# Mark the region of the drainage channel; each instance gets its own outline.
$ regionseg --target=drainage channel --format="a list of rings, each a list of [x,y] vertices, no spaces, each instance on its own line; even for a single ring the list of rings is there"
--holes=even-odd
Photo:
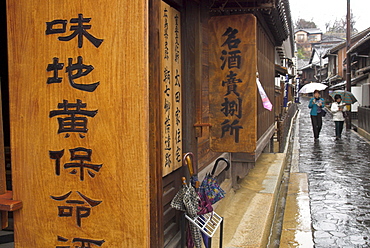
[[[292,153],[294,141],[294,136],[297,118],[295,116],[292,126],[292,131],[290,136],[288,140],[288,145],[286,157],[286,163],[283,174],[281,183],[277,197],[278,197],[275,208],[273,221],[267,246],[267,248],[278,248],[280,244],[280,240],[282,229],[286,199],[288,189],[290,173],[290,170],[292,162]],[[298,111],[297,115],[300,113]]]

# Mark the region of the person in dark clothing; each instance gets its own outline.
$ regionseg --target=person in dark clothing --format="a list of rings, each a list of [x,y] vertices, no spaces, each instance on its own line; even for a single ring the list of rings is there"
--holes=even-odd
[[[320,91],[316,90],[314,92],[314,97],[310,99],[308,107],[311,109],[310,113],[313,130],[315,140],[319,139],[319,135],[322,128],[322,114],[324,106],[324,99],[320,97]]]

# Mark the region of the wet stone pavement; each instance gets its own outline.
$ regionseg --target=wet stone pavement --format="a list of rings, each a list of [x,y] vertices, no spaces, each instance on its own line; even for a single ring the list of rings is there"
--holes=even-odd
[[[308,99],[301,98],[299,131],[300,143],[300,148],[299,171],[308,174],[311,212],[315,247],[370,247],[370,143],[358,135],[353,131],[344,129],[342,135],[342,140],[335,140],[335,127],[330,114],[323,118],[323,127],[321,131],[319,141],[314,141],[312,128],[308,106]]]

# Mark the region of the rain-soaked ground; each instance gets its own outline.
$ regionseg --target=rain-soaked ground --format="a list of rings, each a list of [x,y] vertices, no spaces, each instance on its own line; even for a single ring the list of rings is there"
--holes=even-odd
[[[300,150],[299,171],[308,174],[310,202],[312,218],[312,223],[315,247],[370,247],[370,143],[353,131],[348,130],[344,127],[342,136],[342,140],[335,140],[335,127],[330,114],[323,118],[323,127],[320,136],[319,141],[314,141],[308,106],[308,99],[301,98],[299,131],[300,143]]]

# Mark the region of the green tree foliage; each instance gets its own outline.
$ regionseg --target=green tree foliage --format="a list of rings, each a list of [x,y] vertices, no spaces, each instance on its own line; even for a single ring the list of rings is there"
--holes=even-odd
[[[303,47],[302,49],[301,47],[297,49],[297,58],[300,59],[307,59],[307,57],[303,49]]]
[[[312,21],[314,20],[308,21],[304,19],[300,18],[295,22],[294,27],[295,25],[295,29],[300,29],[313,28],[317,28],[317,25]]]

